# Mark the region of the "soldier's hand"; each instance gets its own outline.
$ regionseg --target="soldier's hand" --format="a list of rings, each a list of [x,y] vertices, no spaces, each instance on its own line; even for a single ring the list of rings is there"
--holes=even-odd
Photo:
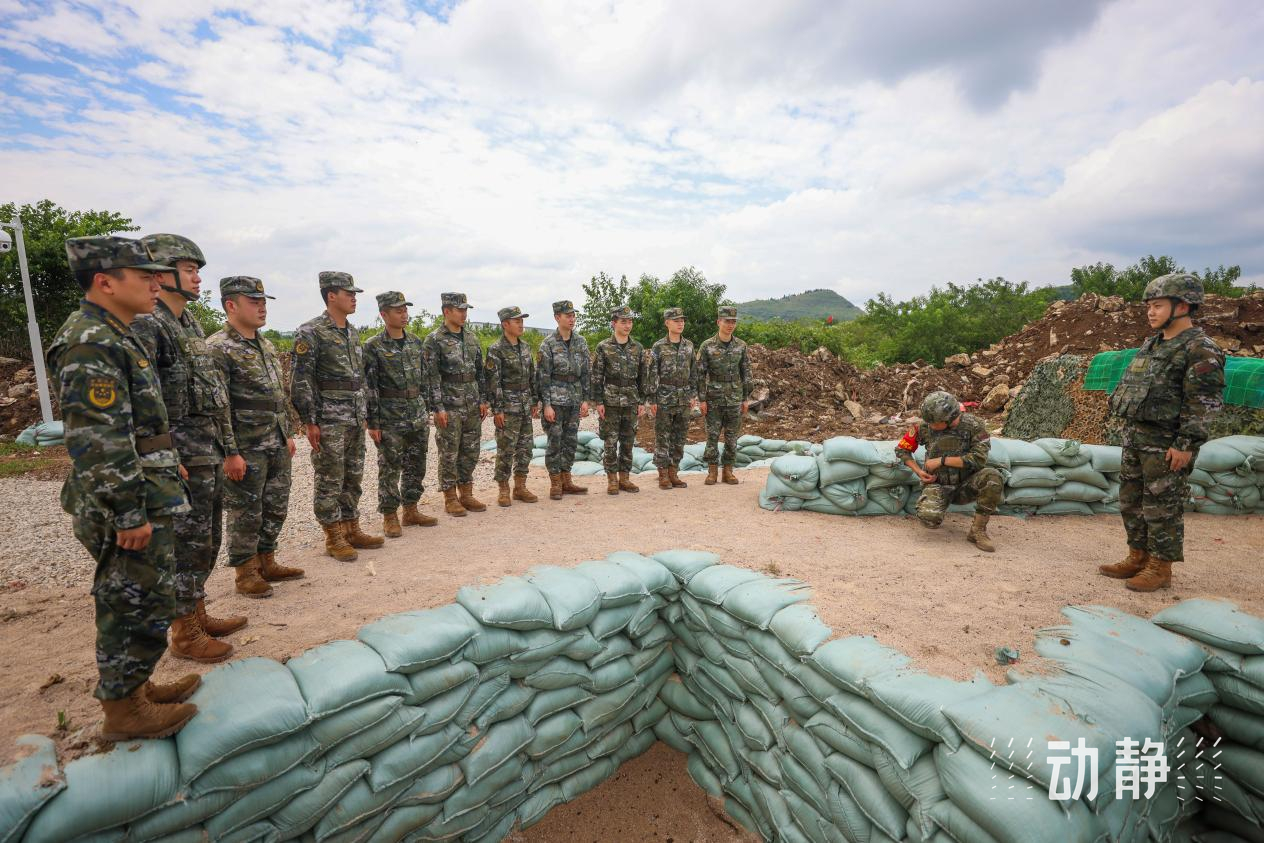
[[[935,476],[921,469],[915,469],[916,473],[923,483],[928,484],[935,482]]]
[[[179,464],[177,468],[178,468],[178,473],[182,480],[188,480],[189,475],[187,469],[183,464]]]
[[[596,408],[597,415],[601,420],[605,420],[605,408],[604,404],[599,404]]]
[[[638,418],[644,416],[646,409],[645,405],[641,404],[637,404],[637,414]]]
[[[486,418],[489,413],[489,405],[485,403],[479,405],[480,418],[481,420]]]
[[[1179,472],[1188,465],[1192,457],[1192,451],[1183,451],[1173,448],[1169,448],[1166,453],[1166,459],[1171,470],[1175,472]]]
[[[580,406],[580,417],[583,418],[587,417],[589,412],[589,407],[588,402],[582,402]]]
[[[287,436],[287,441],[288,453],[290,457],[293,457],[296,451],[296,444],[293,438]]]
[[[381,430],[379,429],[369,428],[367,432],[376,445],[381,445]]]
[[[656,418],[657,413],[659,405],[657,404],[653,404],[649,406],[649,414],[651,418]]]
[[[740,408],[740,414],[745,415],[748,411],[750,405],[750,401],[742,401]]]
[[[306,427],[306,435],[313,452],[320,452],[320,447],[321,432],[319,425],[309,423]]]
[[[138,527],[118,531],[116,535],[116,542],[122,549],[134,551],[143,551],[149,543],[153,532],[153,528],[150,522]]]
[[[556,420],[556,412],[552,406],[546,406],[543,411],[544,420],[550,423],[554,423]]]
[[[531,409],[531,417],[534,419],[539,417],[540,411],[539,404],[534,404]]]
[[[706,416],[708,411],[707,405],[707,401],[700,401],[699,406],[700,412],[702,416]]]
[[[493,415],[494,424],[497,429],[503,429],[505,424],[505,416],[503,412],[499,412]]]
[[[927,458],[924,464],[924,472],[932,472],[938,470],[942,464],[942,458]]]
[[[234,454],[226,457],[223,465],[225,476],[236,482],[242,481],[246,473],[247,467],[245,460],[240,454]],[[291,449],[294,443],[289,439]]]
[[[435,413],[435,423],[438,427],[447,429],[448,424],[448,413],[442,410]]]

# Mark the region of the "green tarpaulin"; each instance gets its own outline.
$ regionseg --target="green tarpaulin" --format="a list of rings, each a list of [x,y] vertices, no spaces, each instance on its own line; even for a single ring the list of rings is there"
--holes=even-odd
[[[1243,406],[1254,409],[1264,409],[1264,360],[1230,356],[1226,359],[1224,400],[1228,404]],[[1125,350],[1099,353],[1092,358],[1085,376],[1084,390],[1112,391],[1120,379],[1124,370],[1134,357],[1138,349]]]

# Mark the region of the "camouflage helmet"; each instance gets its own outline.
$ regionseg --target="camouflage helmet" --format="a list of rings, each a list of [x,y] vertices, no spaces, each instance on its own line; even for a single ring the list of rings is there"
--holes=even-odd
[[[940,390],[927,394],[922,403],[920,413],[923,420],[928,423],[945,423],[950,422],[960,415],[960,404],[957,398],[949,392]]]
[[[205,267],[206,261],[200,248],[191,240],[183,236],[172,234],[152,234],[141,238],[141,242],[145,245],[159,262],[173,267],[176,261],[183,260],[191,260],[197,263],[199,268]]]
[[[1172,273],[1155,278],[1148,283],[1144,291],[1143,300],[1147,301],[1160,298],[1167,298],[1183,301],[1193,306],[1197,306],[1203,303],[1204,296],[1203,285],[1198,277],[1189,273]]]

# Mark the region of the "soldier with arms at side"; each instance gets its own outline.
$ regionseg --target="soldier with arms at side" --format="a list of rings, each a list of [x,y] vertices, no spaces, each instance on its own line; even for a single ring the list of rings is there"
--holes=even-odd
[[[694,350],[693,343],[682,336],[686,324],[682,308],[669,308],[663,312],[667,335],[655,342],[649,352],[647,393],[650,413],[655,422],[655,464],[658,470],[658,484],[660,489],[684,488],[688,484],[678,476],[678,467],[683,456],[691,410],[698,405]]]
[[[1170,587],[1172,563],[1183,561],[1183,512],[1188,493],[1188,477],[1201,446],[1209,439],[1212,417],[1222,409],[1225,380],[1224,351],[1191,320],[1204,299],[1201,281],[1194,275],[1181,273],[1162,276],[1151,281],[1144,292],[1148,323],[1156,332],[1145,340],[1110,396],[1109,410],[1124,420],[1119,500],[1129,551],[1125,560],[1098,568],[1103,575],[1126,580],[1128,590],[1147,592]]]
[[[724,437],[723,470],[723,483],[734,485],[738,483],[734,470],[737,453],[737,440],[741,434],[742,420],[749,407],[749,398],[753,389],[746,343],[734,336],[738,318],[737,308],[730,306],[718,308],[717,333],[703,342],[699,348],[696,365],[698,392],[701,399],[700,410],[706,421],[707,437],[704,458],[709,470],[704,485],[714,485],[717,481],[717,464],[721,461],[718,446],[721,433]]]
[[[542,408],[544,430],[547,436],[546,467],[550,476],[550,499],[560,500],[564,494],[586,495],[587,489],[574,483],[571,474],[576,449],[579,421],[588,415],[587,397],[590,392],[591,367],[586,339],[574,333],[576,314],[572,301],[564,300],[552,304],[557,330],[544,339],[539,349],[537,367],[537,387]]]
[[[633,326],[633,311],[625,305],[611,312],[612,336],[599,342],[593,356],[591,378],[592,400],[600,419],[600,434],[604,443],[603,462],[607,478],[607,494],[616,495],[621,491],[638,493],[639,489],[631,480],[632,455],[639,419],[643,412],[648,378],[644,347],[629,336]]]
[[[495,478],[499,485],[498,506],[510,506],[513,500],[533,503],[539,499],[525,487],[533,445],[532,421],[539,413],[535,383],[535,367],[531,351],[522,340],[526,315],[517,307],[505,307],[498,312],[503,334],[488,350],[486,356],[487,390],[496,429],[497,452]],[[508,486],[511,469],[514,479],[512,495]]]

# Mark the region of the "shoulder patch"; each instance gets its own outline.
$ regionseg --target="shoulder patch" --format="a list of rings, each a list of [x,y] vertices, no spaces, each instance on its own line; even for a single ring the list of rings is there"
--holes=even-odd
[[[148,359],[143,357],[137,358],[137,363],[140,368],[144,368],[148,367],[149,363]]]
[[[485,364],[485,368],[490,371],[495,369],[496,365],[494,361],[494,357],[492,354],[488,353],[486,357]]]
[[[100,409],[106,409],[114,405],[117,399],[117,384],[112,378],[102,377],[92,377],[88,382],[86,398],[91,405]],[[143,358],[140,362],[144,363]]]
[[[310,346],[304,339],[300,339],[295,342],[294,350],[296,354],[305,354],[310,351]]]

